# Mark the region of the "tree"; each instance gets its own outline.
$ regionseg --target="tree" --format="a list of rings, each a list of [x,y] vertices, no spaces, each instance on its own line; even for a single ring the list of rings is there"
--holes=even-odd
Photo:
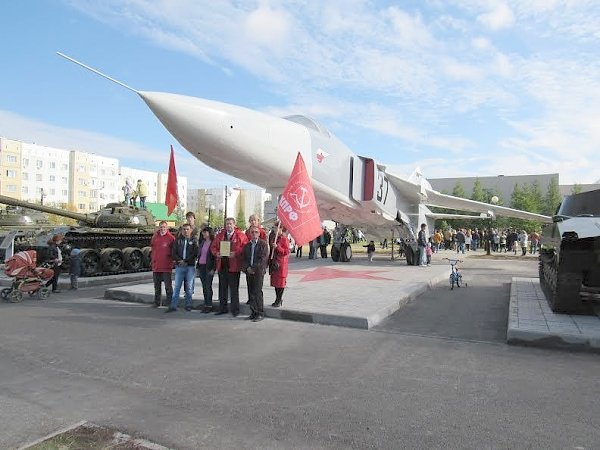
[[[245,213],[241,206],[236,217],[236,223],[237,227],[241,229],[245,229],[246,228],[246,224]]]
[[[580,184],[576,183],[572,186],[571,193],[571,195],[577,194],[582,192],[582,189]]]
[[[479,179],[480,178],[476,178],[474,184],[471,199],[472,200],[483,202],[487,202],[490,200],[489,199],[485,192]]]
[[[459,181],[457,181],[453,189],[452,195],[457,197],[466,198],[467,198],[466,195],[464,188],[461,182]]]
[[[556,212],[562,200],[559,190],[557,178],[552,177],[550,181],[545,198],[544,199],[544,204],[542,208],[542,214],[549,215],[554,215]]]

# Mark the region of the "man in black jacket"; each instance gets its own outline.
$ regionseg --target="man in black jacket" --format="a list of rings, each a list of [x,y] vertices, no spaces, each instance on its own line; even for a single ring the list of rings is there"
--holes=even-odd
[[[266,241],[259,238],[260,234],[260,230],[256,225],[249,228],[251,239],[244,247],[242,253],[242,257],[241,270],[246,273],[249,296],[249,302],[252,312],[248,319],[257,322],[264,318],[263,301],[263,283],[269,256],[269,249]]]
[[[198,242],[191,237],[192,229],[190,224],[187,223],[182,226],[182,231],[173,244],[172,249],[172,254],[175,265],[175,288],[170,306],[166,311],[166,313],[176,311],[182,284],[184,284],[185,298],[185,311],[192,311],[193,282],[195,275],[195,267],[198,256]]]

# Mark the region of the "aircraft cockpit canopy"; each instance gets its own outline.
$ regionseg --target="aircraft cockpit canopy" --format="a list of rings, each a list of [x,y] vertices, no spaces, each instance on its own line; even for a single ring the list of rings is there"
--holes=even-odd
[[[289,115],[282,118],[299,124],[304,126],[309,129],[320,133],[330,138],[330,132],[323,126],[317,122],[315,120],[303,115]]]

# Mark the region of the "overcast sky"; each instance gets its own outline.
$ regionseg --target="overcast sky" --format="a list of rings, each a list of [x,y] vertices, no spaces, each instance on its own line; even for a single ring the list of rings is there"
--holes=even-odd
[[[356,153],[396,166],[407,175],[418,165],[426,178],[445,177],[560,173],[560,184],[591,183],[600,180],[600,1],[517,0],[321,1],[82,0],[66,1],[22,0],[2,3],[2,69],[0,73],[0,136],[117,157],[128,167],[167,172],[170,144],[175,146],[179,173],[187,176],[190,187],[211,187],[240,183],[197,162],[174,140],[135,94],[90,73],[55,55],[62,51],[140,90],[171,92],[223,101],[279,115],[303,112],[324,124]]]

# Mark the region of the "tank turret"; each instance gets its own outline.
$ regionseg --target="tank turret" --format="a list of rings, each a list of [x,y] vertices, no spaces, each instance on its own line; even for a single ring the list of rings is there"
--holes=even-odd
[[[64,226],[35,233],[12,232],[6,235],[0,245],[0,255],[8,256],[17,251],[33,249],[40,250],[54,234],[63,234],[63,266],[68,266],[70,253],[73,248],[79,248],[82,265],[82,276],[93,276],[151,270],[151,238],[156,228],[154,216],[145,209],[112,202],[97,212],[87,214],[83,214],[43,205],[34,204],[0,195],[0,202],[15,207],[26,208],[77,220],[79,225],[73,226]]]
[[[99,211],[88,214],[78,213],[58,208],[42,205],[33,204],[28,202],[0,195],[0,202],[15,207],[25,208],[37,211],[43,212],[73,219],[78,221],[80,225],[107,228],[133,228],[137,229],[147,227],[154,229],[154,216],[147,210],[118,203],[111,203]]]
[[[553,223],[544,227],[542,234],[539,269],[540,283],[551,309],[556,313],[585,314],[592,313],[593,308],[590,294],[594,295],[600,293],[600,190],[595,190],[565,197],[557,213],[553,218]]]
[[[21,228],[25,227],[29,228],[33,228],[41,226],[49,226],[50,222],[47,215],[41,212],[22,207],[9,205],[6,208],[0,209],[0,229],[7,228]]]

